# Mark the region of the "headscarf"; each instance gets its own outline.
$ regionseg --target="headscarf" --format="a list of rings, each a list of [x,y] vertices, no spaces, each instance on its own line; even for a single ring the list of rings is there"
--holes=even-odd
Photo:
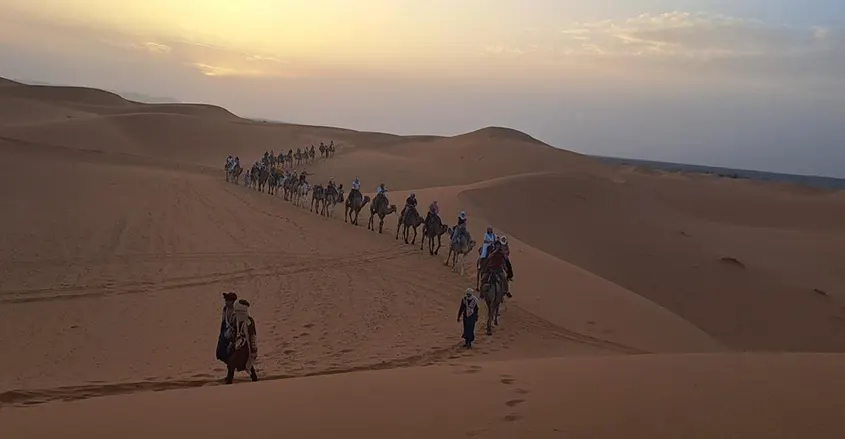
[[[234,313],[238,326],[245,322],[249,321],[249,308],[250,304],[246,299],[242,299],[233,304]]]
[[[477,299],[474,294],[474,290],[471,288],[467,288],[465,292],[465,296],[463,299],[465,303],[466,307],[465,316],[469,317],[473,315],[477,312],[478,308],[478,303]]]

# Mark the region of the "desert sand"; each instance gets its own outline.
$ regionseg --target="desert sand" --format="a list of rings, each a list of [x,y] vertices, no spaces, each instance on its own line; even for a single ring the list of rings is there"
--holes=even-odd
[[[327,127],[253,122],[211,105],[135,103],[97,89],[31,86],[4,80],[0,82],[0,150],[8,166],[0,176],[3,216],[0,220],[0,351],[13,353],[0,376],[0,438],[39,438],[70,432],[81,437],[230,437],[217,421],[234,406],[252,410],[242,428],[251,435],[390,437],[844,437],[845,425],[839,421],[845,389],[845,194],[776,184],[617,168],[545,144],[516,130],[492,127],[453,137],[393,135]],[[267,150],[279,151],[331,140],[339,147],[335,157],[306,166],[314,183],[333,177],[346,185],[357,175],[370,196],[382,181],[400,210],[407,192],[416,192],[422,208],[437,198],[443,220],[452,225],[459,210],[467,210],[471,232],[478,239],[487,223],[510,238],[516,281],[492,337],[479,332],[474,350],[462,350],[455,315],[464,289],[475,284],[474,260],[466,259],[464,277],[443,266],[449,239],[436,257],[395,239],[397,215],[388,216],[384,234],[346,224],[340,207],[330,219],[243,186],[225,182],[222,167],[226,154],[236,154],[247,164]],[[231,290],[250,300],[259,331],[258,384],[240,375],[233,386],[219,386],[224,370],[214,356],[222,292]]]

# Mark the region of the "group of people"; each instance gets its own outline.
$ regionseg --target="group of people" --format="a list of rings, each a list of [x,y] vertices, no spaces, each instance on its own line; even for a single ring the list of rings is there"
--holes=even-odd
[[[505,297],[513,297],[507,285],[514,279],[513,270],[510,260],[510,251],[507,237],[503,235],[496,235],[492,226],[487,225],[482,244],[479,249],[479,257],[477,265],[481,285],[487,284],[493,276],[498,276],[501,281]],[[461,300],[460,307],[458,311],[458,321],[463,323],[463,331],[464,347],[471,348],[475,337],[475,326],[478,319],[479,299],[472,288],[468,288],[465,295]],[[469,234],[467,228],[467,215],[465,211],[461,211],[458,216],[456,225],[451,238],[451,245],[457,244],[461,239],[469,239]],[[435,199],[429,206],[424,222],[427,226],[435,219],[439,220],[439,206]],[[418,203],[415,195],[412,191],[406,200],[405,205],[400,215],[404,219],[407,212],[416,211]],[[377,196],[386,192],[383,183],[377,189]]]
[[[226,384],[232,384],[236,371],[247,371],[253,381],[257,381],[258,377],[255,367],[255,360],[258,354],[256,325],[254,320],[249,314],[250,303],[244,299],[239,299],[235,292],[223,293],[224,304],[216,353],[217,359],[223,362],[227,367]]]
[[[248,371],[254,382],[257,378],[253,364],[257,350],[255,325],[248,313],[249,302],[237,299],[236,293],[225,293],[224,297],[226,304],[223,310],[223,318],[218,346],[218,359],[226,363],[228,371],[226,382],[231,383],[235,371]],[[487,226],[480,249],[477,267],[481,285],[488,283],[491,276],[498,276],[502,281],[505,296],[512,297],[507,284],[513,280],[513,271],[509,256],[510,252],[507,236],[503,235],[496,235],[492,226]],[[461,300],[457,321],[463,322],[463,331],[464,347],[471,348],[475,337],[475,326],[478,319],[479,299],[472,288],[468,288],[465,295]],[[467,213],[461,210],[451,237],[451,244],[454,245],[463,239],[469,240],[470,236],[467,227]],[[429,206],[424,222],[426,226],[432,223],[435,219],[440,222],[438,201],[434,200]],[[418,212],[416,194],[411,192],[400,215],[402,219],[412,210]],[[361,182],[357,176],[352,180],[349,198],[361,197]],[[266,152],[264,156],[253,165],[259,169],[273,165],[272,153]],[[387,188],[383,182],[376,187],[376,195],[372,203],[376,205],[387,195]],[[307,173],[285,170],[283,179],[297,178],[304,183]],[[239,157],[228,156],[226,165],[232,168],[239,164]],[[328,182],[327,190],[338,190],[333,176]],[[245,178],[248,183],[250,177],[248,171]]]
[[[240,165],[239,157],[233,157],[232,155],[228,155],[225,165],[227,171],[232,171],[237,168],[241,166]]]

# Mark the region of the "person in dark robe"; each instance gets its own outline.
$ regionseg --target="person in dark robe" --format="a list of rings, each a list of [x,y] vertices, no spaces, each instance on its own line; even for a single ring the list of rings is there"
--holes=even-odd
[[[238,298],[237,294],[233,292],[223,293],[224,303],[216,352],[217,359],[225,363],[228,363],[229,353],[228,349],[234,333],[235,324],[234,305]]]
[[[463,321],[463,333],[462,338],[465,340],[464,347],[470,349],[475,338],[475,327],[478,317],[479,306],[478,299],[475,297],[473,288],[468,288],[464,296],[461,301],[460,307],[458,311],[457,321],[459,322]]]
[[[236,301],[233,307],[235,318],[235,331],[227,363],[227,375],[225,380],[226,384],[232,384],[235,371],[248,371],[253,382],[259,380],[254,365],[258,353],[257,342],[257,333],[254,319],[249,314],[249,309],[250,303],[243,299]]]

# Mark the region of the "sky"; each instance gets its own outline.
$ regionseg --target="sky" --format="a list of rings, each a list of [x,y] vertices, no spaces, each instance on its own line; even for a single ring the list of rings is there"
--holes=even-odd
[[[406,134],[457,134],[492,125],[514,127],[558,147],[591,154],[845,177],[845,1],[837,0],[311,0],[0,0],[0,77],[94,87],[222,105],[242,116]]]

